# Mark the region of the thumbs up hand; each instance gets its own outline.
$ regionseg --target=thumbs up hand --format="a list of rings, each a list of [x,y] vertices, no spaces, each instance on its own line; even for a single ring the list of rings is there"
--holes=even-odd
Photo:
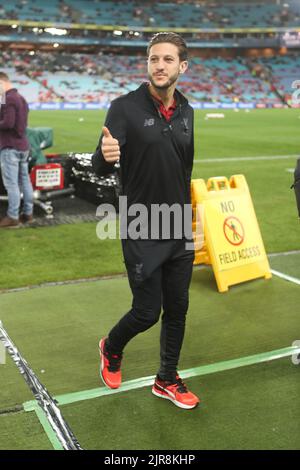
[[[103,135],[101,149],[104,158],[107,162],[112,163],[119,161],[120,155],[120,148],[118,140],[114,138],[113,137],[107,127],[103,127],[102,131]]]

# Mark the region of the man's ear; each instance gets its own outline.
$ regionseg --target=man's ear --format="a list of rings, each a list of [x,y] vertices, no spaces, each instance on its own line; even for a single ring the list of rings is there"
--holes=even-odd
[[[179,73],[182,74],[186,72],[184,71],[186,71],[188,67],[188,62],[186,61],[184,61],[180,63],[180,68]]]

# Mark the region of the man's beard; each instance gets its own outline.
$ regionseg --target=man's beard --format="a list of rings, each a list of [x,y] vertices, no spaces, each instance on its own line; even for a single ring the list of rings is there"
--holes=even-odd
[[[163,85],[157,84],[154,81],[155,77],[153,78],[149,73],[148,75],[151,85],[155,88],[160,90],[164,90],[169,88],[171,86],[177,81],[179,75],[178,72],[175,76],[175,74],[169,78],[169,80],[164,84]]]

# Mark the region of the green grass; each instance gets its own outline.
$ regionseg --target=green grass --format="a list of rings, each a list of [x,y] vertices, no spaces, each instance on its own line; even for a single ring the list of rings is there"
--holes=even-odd
[[[231,110],[225,112],[225,119],[205,120],[206,111],[197,111],[195,116],[195,139],[196,147],[195,160],[201,160],[194,164],[193,178],[206,178],[222,175],[229,177],[234,174],[244,174],[248,183],[267,252],[277,252],[299,249],[300,226],[297,220],[295,196],[290,187],[294,177],[287,170],[295,167],[296,157],[285,160],[216,162],[214,158],[299,154],[299,110],[295,109],[282,110],[256,110],[248,113],[241,111],[237,113]],[[61,226],[13,231],[1,231],[1,261],[5,269],[0,271],[0,289],[50,281],[72,279],[124,272],[119,240],[98,241],[94,223],[82,223],[70,226]],[[96,147],[105,115],[105,111],[31,111],[30,116],[30,126],[49,126],[54,128],[54,147],[48,150],[57,152],[78,151],[93,152]],[[202,158],[211,158],[211,163],[201,163]],[[78,121],[82,116],[85,121]]]
[[[270,109],[268,110],[253,110],[248,113],[244,111],[234,112],[233,110],[227,111],[222,111],[225,115],[225,119],[219,119],[205,120],[203,116],[211,111],[198,111],[195,116],[195,124],[196,158],[233,157],[299,154],[299,140],[296,129],[299,127],[299,110],[295,109]]]
[[[211,111],[199,110],[195,112],[195,141],[196,147],[195,158],[232,157],[270,155],[283,155],[299,153],[299,139],[298,135],[299,119],[299,109],[271,109],[269,110],[251,110],[248,114],[244,111],[235,112],[231,110],[222,111],[225,115],[225,119],[205,120],[205,115]],[[29,125],[33,127],[37,126],[54,128],[54,145],[49,152],[93,152],[96,148],[104,121],[106,112],[102,110],[76,111],[30,111]]]
[[[100,241],[96,235],[96,223],[80,224],[66,225],[5,231],[1,231],[1,241],[3,249],[1,247],[2,265],[6,268],[0,271],[0,288],[18,287],[54,281],[75,279],[121,273],[125,270],[121,254],[120,242],[116,240]]]
[[[37,417],[34,413],[25,413],[24,411],[16,414],[9,414],[0,416],[1,429],[0,448],[2,450],[52,450],[52,446],[45,433]]]
[[[63,153],[68,152],[94,152],[101,132],[105,116],[105,111],[101,110],[97,111],[89,111],[31,111],[29,115],[29,127],[49,127],[53,128],[54,138],[54,146],[46,151]],[[85,121],[78,121],[81,117]]]

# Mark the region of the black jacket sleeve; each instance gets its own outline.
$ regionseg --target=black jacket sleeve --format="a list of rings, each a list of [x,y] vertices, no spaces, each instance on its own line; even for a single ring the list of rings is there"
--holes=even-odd
[[[122,155],[126,141],[126,121],[123,109],[122,97],[115,100],[113,100],[107,114],[104,125],[108,128],[112,136],[119,141],[121,153],[120,161],[122,159]],[[93,171],[99,176],[103,176],[116,171],[114,163],[110,163],[106,162],[103,156],[101,149],[103,134],[101,134],[98,145],[95,152],[92,157],[92,163]]]

